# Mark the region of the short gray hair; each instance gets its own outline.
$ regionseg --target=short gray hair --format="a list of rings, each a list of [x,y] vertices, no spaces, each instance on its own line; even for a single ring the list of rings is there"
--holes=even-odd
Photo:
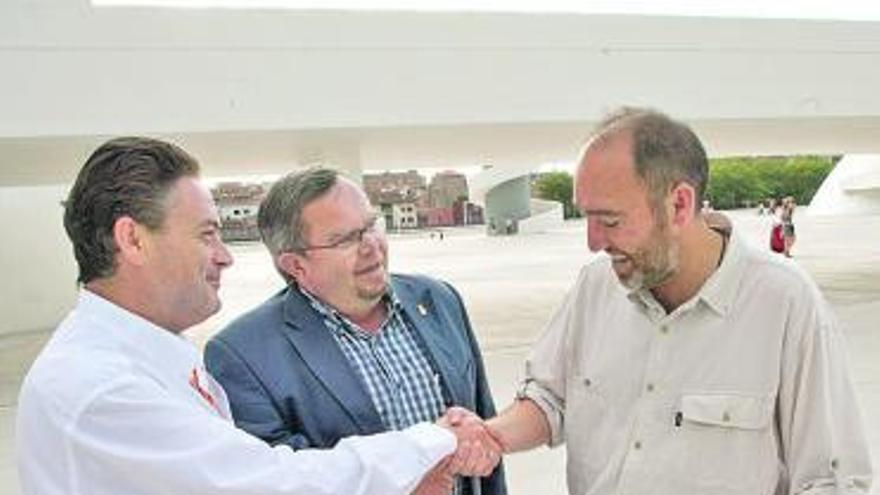
[[[708,180],[708,159],[702,143],[693,131],[684,123],[677,121],[658,111],[646,108],[624,107],[605,117],[596,128],[592,136],[594,141],[606,140],[616,136],[627,134],[632,137],[632,155],[637,175],[644,180],[648,189],[652,204],[656,209],[677,182],[686,182],[695,189],[695,211],[700,211]]]
[[[257,218],[261,239],[274,258],[285,252],[302,252],[307,247],[305,239],[306,234],[302,214],[303,209],[310,203],[323,195],[337,183],[339,176],[339,171],[322,167],[314,167],[286,175],[275,182],[260,205]]]

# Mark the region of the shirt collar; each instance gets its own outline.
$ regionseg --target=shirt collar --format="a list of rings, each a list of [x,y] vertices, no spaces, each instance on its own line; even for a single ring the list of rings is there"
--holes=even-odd
[[[76,311],[102,328],[104,333],[101,337],[120,347],[125,354],[155,371],[178,380],[180,376],[188,376],[194,366],[201,366],[202,362],[200,354],[195,345],[180,335],[163,328],[86,289],[82,289],[79,294]]]
[[[353,322],[335,308],[297,284],[296,288],[307,300],[313,309],[334,324],[333,326],[348,331],[353,331],[359,334],[362,333],[373,336],[362,331],[358,325]],[[384,327],[394,314],[402,308],[402,304],[390,284],[382,298],[381,303],[386,305],[387,313],[386,319],[380,327]]]
[[[724,257],[720,265],[712,274],[699,291],[698,297],[721,316],[727,315],[730,310],[739,291],[739,286],[744,275],[745,241],[738,233],[737,229],[733,228],[730,232]]]

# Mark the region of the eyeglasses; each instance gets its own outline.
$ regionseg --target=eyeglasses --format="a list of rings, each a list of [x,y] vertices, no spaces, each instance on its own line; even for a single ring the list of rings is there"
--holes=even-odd
[[[384,230],[375,217],[371,219],[361,228],[353,230],[343,235],[335,241],[325,244],[319,244],[307,246],[301,249],[304,252],[315,250],[335,249],[344,250],[349,250],[359,248],[363,243],[364,239],[367,234],[374,235],[378,235],[383,234]]]

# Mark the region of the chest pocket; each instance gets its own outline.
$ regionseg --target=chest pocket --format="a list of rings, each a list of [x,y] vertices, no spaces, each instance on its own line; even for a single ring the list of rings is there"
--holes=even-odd
[[[765,429],[770,425],[773,415],[774,402],[767,397],[756,397],[750,396],[714,394],[710,395],[683,395],[681,402],[680,413],[682,422],[689,422],[702,425],[736,429],[755,430]]]
[[[696,489],[702,493],[771,493],[779,472],[779,464],[773,422],[775,406],[775,398],[771,396],[761,396],[704,393],[682,395],[676,419],[677,452],[682,452],[685,462],[678,466],[682,471],[681,475],[691,476]]]

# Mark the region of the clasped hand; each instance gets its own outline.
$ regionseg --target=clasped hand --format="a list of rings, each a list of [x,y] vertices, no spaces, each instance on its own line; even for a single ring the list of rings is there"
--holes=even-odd
[[[414,494],[421,495],[447,494],[451,492],[455,475],[472,476],[488,476],[500,462],[503,451],[502,443],[481,418],[472,412],[460,407],[452,407],[437,421],[438,425],[447,429],[455,435],[457,440],[457,447],[454,453],[445,459],[424,477]]]

